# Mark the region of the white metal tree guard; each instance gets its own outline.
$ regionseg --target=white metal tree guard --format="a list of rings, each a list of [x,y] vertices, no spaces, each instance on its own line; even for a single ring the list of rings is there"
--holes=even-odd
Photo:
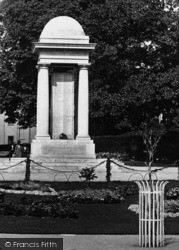
[[[165,185],[169,182],[167,181],[156,181],[152,180],[154,181],[135,181],[137,184],[139,188],[139,246],[144,247],[160,247],[164,246],[164,191]]]

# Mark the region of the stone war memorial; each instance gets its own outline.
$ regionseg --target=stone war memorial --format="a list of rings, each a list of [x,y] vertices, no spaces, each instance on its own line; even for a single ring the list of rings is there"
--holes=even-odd
[[[60,16],[52,19],[47,23],[42,31],[38,42],[34,43],[34,53],[38,53],[38,61],[37,65],[38,71],[37,94],[37,115],[36,136],[31,145],[31,159],[38,160],[43,163],[53,159],[57,162],[60,161],[66,162],[70,161],[73,162],[77,159],[83,159],[90,160],[95,159],[95,146],[89,135],[89,84],[88,80],[89,56],[89,51],[95,49],[95,44],[89,43],[89,37],[85,35],[84,30],[78,22],[72,18],[67,16]],[[65,135],[65,139],[60,137],[61,133]]]

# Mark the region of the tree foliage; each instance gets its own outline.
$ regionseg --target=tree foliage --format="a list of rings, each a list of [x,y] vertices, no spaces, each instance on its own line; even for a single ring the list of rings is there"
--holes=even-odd
[[[17,1],[3,0],[1,8],[1,17],[3,24],[1,27],[1,54],[2,68],[0,72],[0,96],[1,100],[0,107],[1,112],[5,112],[7,116],[6,121],[10,121],[13,122],[18,121],[21,126],[26,127],[35,125],[36,103],[37,71],[36,66],[37,60],[37,56],[32,53],[32,48],[33,42],[37,41],[44,26],[53,17],[61,15],[68,15],[76,18],[81,15],[82,9],[78,1],[61,1],[55,0],[51,1],[43,0],[15,0]]]
[[[91,42],[97,43],[96,49],[91,53],[90,82],[90,105],[91,133],[111,133],[138,128],[142,122],[147,121],[163,112],[165,122],[170,126],[173,122],[178,123],[179,107],[178,103],[179,97],[179,52],[178,48],[179,30],[178,0],[173,1],[145,0],[79,0],[75,1],[69,0],[18,0],[14,1],[4,0],[1,7],[1,18],[3,22],[1,26],[1,52],[2,67],[0,74],[0,96],[1,100],[0,107],[1,112],[6,112],[9,121],[19,120],[19,124],[26,127],[35,123],[34,117],[36,112],[36,90],[37,72],[35,67],[37,59],[36,55],[32,55],[32,42],[37,41],[44,26],[51,18],[61,15],[67,15],[76,19],[83,27],[86,34],[90,36]]]
[[[96,31],[97,48],[93,57],[94,62],[92,66],[93,74],[92,73],[93,80],[91,90],[91,113],[93,117],[103,122],[109,121],[109,123],[119,129],[123,128],[134,129],[138,128],[143,121],[147,121],[163,112],[165,121],[170,127],[172,122],[176,121],[178,116],[178,98],[179,90],[178,81],[179,75],[178,60],[178,19],[179,21],[178,12],[175,8],[176,6],[168,8],[160,1],[129,1],[131,0],[122,1],[116,0],[107,2],[106,8],[95,7],[97,12],[92,11],[89,19],[94,26],[93,31],[97,26],[99,31]],[[94,14],[101,18],[96,18],[97,23],[93,23]]]

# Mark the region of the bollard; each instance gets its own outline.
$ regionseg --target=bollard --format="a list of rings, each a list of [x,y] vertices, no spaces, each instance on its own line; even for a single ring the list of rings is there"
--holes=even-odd
[[[111,163],[109,155],[107,158],[106,165],[106,179],[108,186],[110,184],[111,170]]]
[[[31,161],[29,156],[28,154],[26,161],[26,165],[25,178],[25,182],[31,181],[30,180],[30,161]]]
[[[135,181],[137,184],[139,188],[139,246],[144,247],[163,247],[164,245],[164,191],[165,185],[169,182],[167,181]]]

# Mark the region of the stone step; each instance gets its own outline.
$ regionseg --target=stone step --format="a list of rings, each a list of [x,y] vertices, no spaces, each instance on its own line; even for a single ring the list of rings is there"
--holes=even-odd
[[[26,163],[25,162],[26,158],[11,158],[7,159],[3,160],[5,161],[0,162],[0,171],[2,172],[6,172],[8,173],[13,172],[11,173],[16,172],[24,172],[25,170]]]
[[[34,171],[43,172],[52,171],[47,169],[50,169],[59,171],[68,171],[66,172],[75,171],[81,171],[81,169],[88,167],[88,168],[93,167],[97,165],[103,161],[99,160],[83,160],[77,159],[74,161],[72,161],[72,159],[64,161],[64,160],[55,161],[57,160],[46,161],[48,160],[42,161],[32,161],[31,164],[31,169]]]
[[[85,163],[89,162],[96,163],[97,161],[97,163],[107,160],[105,159],[93,159],[77,158],[77,157],[73,159],[71,158],[67,158],[69,157],[65,158],[53,157],[54,158],[50,157],[46,157],[44,158],[40,158],[32,159],[32,161],[39,163],[39,162],[48,163],[67,163],[65,162],[70,163],[70,162],[73,163],[80,163],[84,162]]]
[[[44,158],[46,159],[40,159],[32,160],[31,163],[31,169],[32,171],[43,172],[43,171],[47,172],[49,167],[49,171],[51,171],[50,169],[54,170],[69,171],[79,171],[83,168],[88,168],[95,167],[95,171],[101,172],[106,171],[106,159],[87,159],[89,160],[83,159],[66,159],[66,160],[59,158],[61,159],[48,159]],[[11,172],[24,171],[26,164],[26,158],[12,158],[10,159],[0,163],[0,170],[4,171]],[[113,163],[111,163],[112,172],[113,171],[119,171],[119,167],[117,166]],[[117,162],[124,166],[123,162]]]

